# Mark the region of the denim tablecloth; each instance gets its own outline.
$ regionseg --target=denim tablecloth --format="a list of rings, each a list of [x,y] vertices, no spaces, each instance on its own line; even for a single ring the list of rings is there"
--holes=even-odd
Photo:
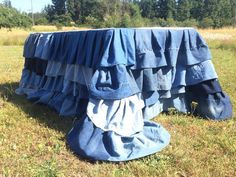
[[[72,116],[79,117],[68,135],[67,141],[72,151],[79,155],[93,160],[124,161],[139,158],[159,151],[168,145],[170,138],[169,133],[160,125],[150,120],[162,112],[174,108],[183,113],[193,113],[209,119],[224,120],[232,117],[232,107],[228,96],[222,91],[211,59],[211,55],[208,46],[195,29],[191,28],[139,28],[133,29],[117,28],[92,30],[45,33],[36,33],[30,34],[25,43],[24,50],[25,63],[19,87],[16,91],[17,94],[26,94],[27,98],[38,103],[43,103],[54,109],[62,116]],[[193,111],[191,107],[193,103],[198,104]]]

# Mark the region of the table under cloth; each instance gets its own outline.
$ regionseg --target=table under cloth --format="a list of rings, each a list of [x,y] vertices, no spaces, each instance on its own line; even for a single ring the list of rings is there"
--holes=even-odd
[[[16,93],[21,95],[26,94],[27,98],[38,103],[43,103],[54,109],[61,115],[79,117],[75,122],[73,127],[68,134],[67,141],[71,150],[80,156],[95,160],[124,161],[139,158],[159,151],[168,145],[170,138],[168,131],[151,119],[164,111],[174,108],[180,112],[195,114],[212,120],[224,120],[232,117],[232,108],[229,97],[223,92],[218,81],[216,72],[212,63],[209,49],[206,43],[195,29],[191,28],[109,28],[111,29],[42,33],[31,33],[24,44],[24,51],[25,63],[20,83]],[[193,102],[195,106],[193,111]]]

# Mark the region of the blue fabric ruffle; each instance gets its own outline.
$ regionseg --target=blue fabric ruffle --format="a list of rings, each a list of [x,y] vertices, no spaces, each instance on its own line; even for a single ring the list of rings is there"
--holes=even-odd
[[[33,33],[26,40],[24,50],[25,63],[20,83],[16,93],[21,95],[26,94],[27,98],[37,103],[43,103],[54,109],[62,116],[73,116],[80,117],[68,135],[68,143],[70,147],[76,154],[95,160],[122,161],[136,159],[159,151],[169,143],[171,135],[160,125],[149,120],[170,108],[174,108],[183,113],[192,112],[197,115],[215,120],[224,120],[232,116],[232,107],[229,97],[223,92],[217,79],[217,75],[211,60],[211,54],[205,42],[193,28],[177,28],[169,29],[163,28],[135,29],[108,29],[64,32],[42,33]],[[192,102],[196,102],[197,106],[192,110]]]
[[[50,61],[57,61],[61,63],[82,65],[91,68],[109,67],[119,65],[133,66],[134,69],[163,67],[169,65],[174,66],[178,63],[186,65],[191,65],[196,64],[211,58],[209,50],[205,42],[195,30],[191,28],[173,29],[126,29],[123,28],[119,29],[90,30],[86,31],[61,32],[55,33],[34,33],[29,36],[25,43],[24,52],[24,58],[38,58]]]
[[[80,93],[85,93],[89,92],[92,97],[103,99],[122,99],[138,93],[145,92],[166,91],[170,91],[171,89],[175,89],[181,86],[194,85],[206,80],[217,78],[217,75],[210,59],[201,63],[185,68],[177,67],[172,69],[163,67],[151,69],[133,70],[123,65],[117,65],[112,67],[95,70],[82,66],[70,65],[62,65],[57,62],[49,63],[45,75],[41,76],[27,69],[23,69],[22,77],[20,85],[27,83],[29,85],[34,88],[37,87],[52,91],[60,91],[64,93],[72,90],[74,96]]]
[[[68,135],[67,141],[72,151],[79,155],[93,160],[114,161],[124,161],[131,160],[146,156],[154,153],[159,151],[169,144],[170,138],[169,134],[163,127],[156,123],[148,121],[144,121],[144,125],[142,131],[132,135],[128,136],[123,136],[116,133],[112,131],[105,131],[99,128],[97,128],[87,116],[82,116],[84,117],[75,122],[75,124],[71,130]]]

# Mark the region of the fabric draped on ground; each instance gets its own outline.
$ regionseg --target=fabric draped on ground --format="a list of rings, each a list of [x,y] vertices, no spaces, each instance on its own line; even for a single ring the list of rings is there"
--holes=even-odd
[[[25,94],[27,98],[36,102],[46,104],[57,111],[61,116],[73,116],[80,117],[68,135],[68,144],[74,152],[82,156],[95,160],[124,161],[139,158],[159,151],[170,143],[170,135],[162,126],[149,120],[162,112],[174,108],[183,113],[193,113],[209,119],[224,120],[232,117],[232,107],[229,97],[222,91],[211,59],[211,55],[206,43],[194,29],[188,28],[164,29],[166,28],[134,29],[117,28],[119,29],[108,29],[66,32],[42,33],[33,33],[26,40],[24,50],[25,63],[20,83],[16,93],[20,95]],[[198,104],[193,111],[192,106],[193,102]]]

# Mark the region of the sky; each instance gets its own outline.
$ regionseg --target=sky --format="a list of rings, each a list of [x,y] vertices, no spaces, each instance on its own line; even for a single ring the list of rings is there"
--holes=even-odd
[[[31,0],[11,0],[11,2],[12,6],[19,10],[19,11],[30,12],[31,12]],[[51,4],[51,0],[32,0],[33,8],[33,12],[40,12],[46,5]],[[5,0],[0,0],[0,2],[2,2]]]

